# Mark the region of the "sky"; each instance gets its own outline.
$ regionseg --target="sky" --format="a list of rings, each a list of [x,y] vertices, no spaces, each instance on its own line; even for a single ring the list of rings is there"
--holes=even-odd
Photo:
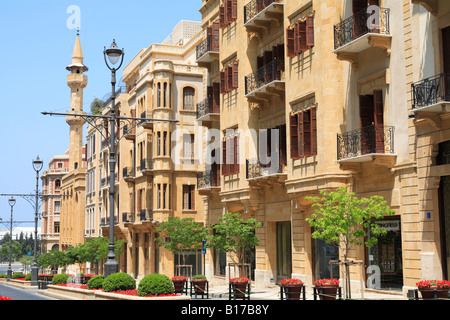
[[[90,104],[96,97],[101,99],[111,92],[111,74],[104,61],[103,53],[104,47],[109,48],[114,38],[119,48],[126,50],[124,64],[117,74],[117,80],[121,80],[123,69],[137,54],[140,50],[149,46],[153,43],[160,43],[168,37],[180,20],[201,21],[201,0],[175,0],[167,1],[139,0],[119,1],[89,0],[35,0],[21,1],[4,1],[0,13],[0,87],[4,92],[0,100],[0,194],[34,194],[36,189],[36,174],[31,163],[37,156],[44,161],[44,170],[48,168],[48,163],[54,155],[66,153],[69,143],[69,127],[64,117],[42,115],[41,112],[50,112],[65,113],[70,108],[70,89],[67,85],[67,71],[65,67],[70,64],[77,32],[73,27],[79,22],[80,28],[80,37],[84,58],[84,63],[88,68],[88,84],[84,91],[84,111],[89,112]],[[14,209],[13,221],[35,221],[34,208],[25,199],[18,197]],[[4,222],[10,220],[11,209],[9,205],[7,196],[0,196],[0,217]],[[33,223],[21,223],[19,227],[35,227]],[[43,190],[40,179],[39,191]],[[0,225],[0,229],[4,229],[5,225]],[[79,12],[72,9],[79,8]]]

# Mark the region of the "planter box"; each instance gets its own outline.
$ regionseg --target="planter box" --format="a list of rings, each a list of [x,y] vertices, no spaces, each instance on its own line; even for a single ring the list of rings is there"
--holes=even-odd
[[[15,280],[11,279],[9,282],[7,281],[4,283],[10,286],[18,287],[24,289],[36,289],[39,287],[37,286],[31,286],[31,281],[27,281]]]
[[[156,297],[148,297],[150,298],[132,296],[121,294],[107,293],[102,291],[82,289],[51,285],[49,285],[47,290],[46,295],[57,297],[61,299],[67,298],[67,300],[142,300],[146,301],[151,300],[190,300],[190,297],[186,296]]]

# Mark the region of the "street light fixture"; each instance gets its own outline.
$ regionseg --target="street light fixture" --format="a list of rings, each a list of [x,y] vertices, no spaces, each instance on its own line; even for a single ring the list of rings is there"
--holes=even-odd
[[[37,235],[38,215],[38,211],[39,189],[39,171],[42,169],[43,165],[43,161],[39,159],[38,155],[37,158],[32,162],[33,168],[36,172],[36,183],[35,206],[35,226],[34,249],[34,254],[33,261],[34,259],[33,265],[31,269],[31,286],[38,286],[38,276],[37,253]]]
[[[10,207],[11,205],[11,212],[10,231],[10,237],[9,242],[10,246],[9,255],[9,264],[7,274],[7,281],[10,281],[12,277],[12,230],[13,212],[13,208],[16,202],[16,200],[12,197],[8,200]]]
[[[115,196],[115,170],[116,166],[115,151],[115,143],[116,135],[115,131],[116,123],[116,109],[115,104],[116,92],[115,88],[116,84],[116,71],[122,66],[124,59],[124,50],[119,50],[114,39],[110,49],[104,49],[104,57],[106,65],[111,71],[112,97],[111,96],[110,129],[111,133],[109,138],[110,138],[109,158],[110,180],[109,196],[110,200],[109,221],[109,247],[108,258],[104,266],[104,276],[105,278],[110,275],[118,272],[118,264],[115,259],[114,248],[114,218]],[[112,67],[108,64],[108,60],[113,66],[117,64],[121,58],[121,62],[117,68]]]

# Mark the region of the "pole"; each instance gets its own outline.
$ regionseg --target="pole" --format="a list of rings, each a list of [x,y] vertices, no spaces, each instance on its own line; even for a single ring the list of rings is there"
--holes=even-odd
[[[115,196],[115,167],[116,163],[115,156],[115,137],[116,133],[115,126],[116,118],[115,101],[116,69],[112,69],[112,75],[111,79],[112,89],[112,99],[110,123],[111,132],[110,137],[109,160],[110,182],[109,194],[110,198],[109,227],[109,250],[107,262],[105,264],[105,272],[104,276],[105,278],[110,275],[118,272],[118,264],[115,259],[114,248],[114,218]]]
[[[35,206],[35,227],[34,248],[34,255],[33,259],[34,261],[31,270],[32,277],[31,278],[31,286],[38,286],[38,275],[37,254],[37,237],[38,215],[38,207],[39,189],[38,191],[39,185],[39,172],[40,171],[36,170],[36,185]]]
[[[12,229],[13,211],[13,206],[11,206],[11,212],[10,231],[10,237],[9,242],[10,246],[9,257],[9,265],[7,273],[7,281],[10,281],[12,278],[12,233],[13,227]]]

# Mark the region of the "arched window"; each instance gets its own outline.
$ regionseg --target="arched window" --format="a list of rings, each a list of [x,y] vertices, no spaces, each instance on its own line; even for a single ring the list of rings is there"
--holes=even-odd
[[[195,111],[195,89],[191,87],[185,87],[183,90],[183,110]]]
[[[61,187],[61,179],[60,181],[59,179],[55,181],[55,191],[59,191]]]

